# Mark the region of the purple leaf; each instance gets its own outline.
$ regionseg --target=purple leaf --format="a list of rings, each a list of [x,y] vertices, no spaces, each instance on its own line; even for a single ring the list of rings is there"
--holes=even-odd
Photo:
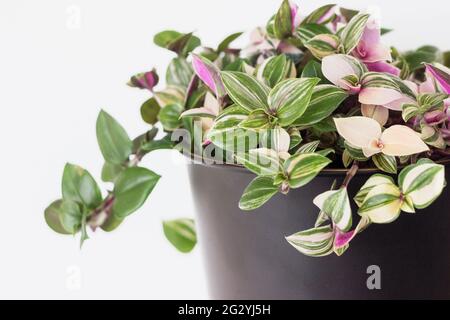
[[[444,92],[448,94],[450,93],[450,69],[442,65],[438,64],[430,65],[432,64],[426,64],[426,69],[436,80],[440,85]]]
[[[400,74],[401,70],[398,68],[384,61],[377,61],[379,62],[366,63],[366,67],[367,66],[369,71],[374,72],[381,72],[391,74],[398,77]]]
[[[219,69],[210,61],[207,59],[198,55],[192,54],[192,60],[193,68],[198,77],[215,93],[217,98],[222,98],[225,94],[225,89],[222,82]]]
[[[154,87],[158,84],[159,80],[158,74],[157,73],[155,69],[152,69],[154,70],[148,72],[142,73],[140,73],[134,76],[132,76],[128,84],[129,86],[138,88],[143,89],[147,89],[151,91],[153,91]]]

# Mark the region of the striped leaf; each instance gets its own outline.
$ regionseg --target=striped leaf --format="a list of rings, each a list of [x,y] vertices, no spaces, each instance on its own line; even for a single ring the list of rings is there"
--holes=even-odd
[[[309,126],[318,123],[323,120],[329,117],[341,104],[349,95],[343,90],[335,86],[331,85],[319,85],[314,88],[312,96],[309,105],[304,112],[293,124],[300,127]]]
[[[231,99],[237,104],[249,112],[256,109],[268,109],[267,99],[270,89],[259,82],[253,77],[241,72],[229,72],[222,72],[221,75],[226,90]]]
[[[159,113],[158,117],[161,123],[166,131],[173,131],[180,127],[182,122],[181,123],[180,117],[184,108],[181,105],[177,104],[171,104],[173,105],[168,105],[161,109]]]
[[[313,56],[320,60],[327,56],[337,53],[337,50],[340,44],[340,39],[338,36],[330,34],[321,34],[315,36],[303,45],[310,51]]]
[[[449,96],[448,94],[438,93],[424,93],[418,95],[417,100],[419,104],[423,109],[423,107],[434,108],[441,107],[443,104],[444,100],[446,100]]]
[[[258,177],[253,180],[245,190],[241,198],[239,203],[239,207],[241,210],[248,211],[254,210],[262,206],[274,196],[278,191],[278,186],[275,187],[273,177]]]
[[[296,32],[296,36],[305,44],[316,36],[322,34],[331,34],[331,32],[326,26],[312,23],[313,24],[304,24],[299,27]]]
[[[354,200],[359,207],[361,207],[369,192],[375,187],[379,185],[388,184],[390,184],[395,185],[394,180],[390,177],[385,175],[379,174],[375,174],[371,176],[361,188],[360,190],[354,198]]]
[[[303,140],[303,139],[300,132],[297,128],[293,128],[289,129],[288,133],[290,137],[290,143],[289,150],[291,150],[297,147]]]
[[[310,142],[303,145],[295,152],[298,154],[312,153],[316,152],[316,151],[320,144],[320,140],[315,141],[311,142]]]
[[[310,60],[305,66],[302,72],[301,77],[304,78],[319,78],[323,81],[320,82],[324,82],[326,79],[323,74],[321,68],[321,63],[315,60]]]
[[[288,78],[295,78],[296,74],[296,70],[292,60],[287,58],[285,54],[280,54],[282,55],[275,56],[265,60],[263,64],[259,68],[257,74],[257,79],[270,87],[273,87],[280,82]]]
[[[302,22],[302,24],[308,24],[312,23],[317,24],[323,24],[329,22],[332,17],[334,16],[333,12],[336,6],[335,4],[329,4],[320,7],[308,15]]]
[[[339,229],[343,231],[347,231],[351,228],[352,224],[352,214],[348,195],[346,187],[341,189],[328,191],[316,197],[313,201],[315,205],[328,215],[333,222]]]
[[[174,104],[178,104],[182,105],[184,104],[185,96],[185,89],[181,87],[177,86],[168,86],[167,88],[162,91],[156,92],[154,96],[158,103],[162,108],[168,105]]]
[[[413,103],[409,104],[403,104],[402,107],[402,117],[405,122],[407,122],[411,119],[419,115],[420,115],[421,112],[419,106],[416,104],[411,104]]]
[[[445,168],[443,165],[439,165],[429,161],[419,161],[418,163],[407,167],[402,171],[399,177],[399,184],[404,194],[410,198],[415,208],[420,209],[426,208],[438,198],[446,184],[445,177]]]
[[[345,168],[347,168],[353,163],[354,159],[353,159],[348,151],[348,150],[345,149],[342,154],[342,161]]]
[[[292,24],[293,26],[292,20],[293,18],[291,14],[291,8],[289,0],[283,0],[283,1],[274,19],[273,30],[274,35],[278,39],[284,39],[292,35]]]
[[[368,160],[368,157],[365,156],[363,150],[360,148],[356,147],[345,141],[344,146],[345,144],[345,149],[351,157],[352,159],[363,162]]]
[[[401,194],[400,189],[396,185],[387,183],[376,186],[370,190],[365,199],[358,212],[361,216],[369,218],[372,223],[383,224],[392,222],[398,218],[400,214],[402,205]]]
[[[382,171],[387,173],[396,174],[397,172],[397,161],[395,157],[394,156],[390,156],[380,153],[373,156],[372,155],[372,160],[376,166],[376,167]]]
[[[357,14],[347,24],[342,31],[341,36],[344,53],[348,54],[352,52],[353,50],[358,44],[362,36],[368,20],[370,16],[367,14]]]
[[[421,127],[421,139],[427,144],[431,146],[433,146],[439,149],[445,149],[446,147],[446,143],[441,134],[440,131],[435,128],[436,127],[425,125],[427,124],[422,124]]]
[[[450,94],[450,69],[438,63],[434,63],[436,64],[426,64],[427,71],[433,75],[433,76],[439,84],[444,92]]]
[[[249,170],[259,176],[276,176],[282,170],[280,159],[277,152],[273,150],[264,148],[250,150],[248,153],[242,154],[237,154],[235,157],[238,163],[242,164]]]
[[[366,90],[366,88],[379,88],[392,89],[397,91],[401,93],[401,91],[397,83],[393,80],[391,76],[386,75],[385,73],[373,72],[368,72],[363,75],[361,82]]]
[[[197,239],[194,221],[191,219],[176,219],[178,220],[164,221],[163,224],[163,230],[166,237],[173,246],[179,251],[183,253],[188,253],[192,251],[197,243]]]
[[[166,74],[166,81],[167,85],[172,85],[184,87],[188,87],[193,75],[193,70],[191,64],[188,63],[185,58],[181,57],[177,57],[172,60],[168,67]]]
[[[246,129],[263,129],[269,127],[270,123],[269,115],[262,109],[258,109],[253,111],[248,115],[247,119],[243,120],[239,125],[239,127]]]
[[[331,160],[321,155],[313,153],[309,153],[305,154],[304,153],[300,154],[296,154],[287,159],[284,164],[284,169],[287,175],[288,179],[288,183],[291,188],[298,188],[303,186],[307,184],[317,176],[320,172],[323,169],[329,164],[331,163]]]
[[[299,79],[288,79],[281,82],[273,89],[271,91],[268,98],[269,105],[271,111],[275,112],[278,119],[278,123],[283,127],[288,126],[301,116],[305,111],[310,102],[314,87],[316,86],[320,79],[314,78],[303,78]]]
[[[260,135],[260,144],[265,148],[274,150],[279,153],[286,153],[290,150],[291,144],[291,136],[284,128],[276,128],[262,131]]]
[[[334,232],[332,227],[328,225],[323,227],[314,228],[294,234],[285,239],[295,248],[304,255],[312,257],[321,257],[329,255],[333,253]]]

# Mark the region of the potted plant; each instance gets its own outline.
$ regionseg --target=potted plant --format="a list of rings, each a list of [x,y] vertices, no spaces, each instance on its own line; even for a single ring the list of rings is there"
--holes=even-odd
[[[88,229],[112,231],[145,202],[160,178],[157,174],[138,165],[145,155],[160,149],[175,149],[185,154],[195,165],[188,166],[193,194],[196,203],[200,241],[203,247],[212,298],[324,299],[329,298],[450,298],[447,284],[450,280],[450,220],[447,216],[446,166],[450,157],[449,99],[450,85],[450,55],[432,46],[425,46],[413,51],[401,52],[382,43],[381,35],[390,31],[368,14],[331,5],[324,6],[307,15],[291,2],[285,0],[266,26],[252,31],[250,44],[241,50],[230,46],[242,33],[231,34],[216,48],[202,47],[196,35],[169,30],[156,34],[154,43],[176,54],[166,71],[166,86],[160,89],[158,73],[154,70],[132,76],[128,85],[149,91],[151,96],[140,108],[143,120],[149,124],[149,131],[131,140],[123,127],[105,111],[100,111],[96,127],[98,143],[105,160],[101,180],[114,186],[105,195],[87,170],[67,163],[62,177],[62,197],[45,209],[45,219],[52,229],[61,234],[80,234],[81,244],[88,238]],[[165,236],[182,252],[190,252],[198,241],[192,219],[164,221]]]

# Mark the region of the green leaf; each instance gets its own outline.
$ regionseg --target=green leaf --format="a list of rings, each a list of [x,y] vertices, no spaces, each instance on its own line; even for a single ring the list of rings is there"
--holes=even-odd
[[[249,170],[254,173],[260,176],[276,176],[281,170],[281,164],[280,159],[276,151],[269,149],[254,149],[244,154],[240,153],[235,156],[237,162],[245,166]]]
[[[387,173],[396,174],[397,172],[397,161],[395,157],[386,155],[385,155],[381,153],[373,156],[372,155],[372,160],[378,169]]]
[[[317,59],[321,60],[327,56],[332,55],[337,53],[338,48],[340,44],[340,39],[338,36],[331,34],[321,34],[317,35],[304,44],[304,45],[311,53]]]
[[[287,159],[284,164],[284,169],[287,175],[288,179],[288,183],[291,188],[298,188],[303,186],[307,184],[312,180],[327,166],[331,163],[331,160],[321,155],[313,153],[306,154],[301,152],[300,154],[296,154]]]
[[[333,253],[334,234],[333,227],[329,226],[319,227],[297,233],[286,238],[287,241],[295,248],[304,255],[312,257],[320,257],[327,256]]]
[[[63,200],[58,200],[50,204],[50,206],[46,208],[44,216],[47,224],[51,229],[57,233],[65,235],[67,235],[72,234],[66,230],[63,226],[61,222],[62,217],[63,215],[62,208]]]
[[[195,246],[197,242],[197,238],[195,228],[194,220],[190,219],[177,219],[179,220],[165,221],[163,223],[163,227],[164,233],[166,237],[173,246],[179,251],[183,253],[188,253],[192,251]]]
[[[253,180],[245,190],[241,198],[239,203],[239,207],[241,210],[248,211],[254,210],[260,207],[270,200],[274,195],[278,193],[279,187],[274,185],[274,179],[270,177],[258,177]]]
[[[368,20],[370,15],[366,14],[357,14],[352,18],[344,28],[341,34],[342,43],[344,51],[344,53],[349,54],[356,47],[360,40],[362,36]]]
[[[222,52],[228,49],[230,44],[238,38],[243,34],[243,32],[239,32],[230,35],[223,40],[219,45],[217,50],[218,52]]]
[[[158,115],[161,109],[158,103],[155,98],[151,98],[142,104],[142,105],[140,110],[142,119],[147,123],[153,125],[157,123],[158,121]]]
[[[101,111],[98,117],[96,126],[97,138],[99,146],[105,160],[108,162],[116,164],[121,164],[127,161],[132,151],[132,142],[123,127],[112,117],[104,111]]]
[[[314,88],[310,102],[304,113],[294,122],[294,126],[300,126],[300,127],[313,125],[329,117],[342,103],[349,95],[343,90],[335,86],[331,85],[319,85]]]
[[[97,184],[88,171],[78,166],[71,164],[66,164],[63,175],[62,182],[62,189],[63,199],[81,204],[90,209],[95,209],[101,204],[102,200],[101,192]]]
[[[232,72],[228,71],[226,72],[221,72],[222,79],[227,92],[231,99],[237,104],[249,112],[256,109],[268,109],[267,98],[270,89],[259,82],[253,77],[241,72]]]
[[[321,63],[319,62],[314,60],[310,60],[305,66],[302,72],[301,78],[317,78],[321,79],[321,82],[325,80],[325,78],[322,72],[321,67]]]
[[[292,61],[286,57],[283,53],[282,55],[275,56],[268,59],[259,67],[258,74],[258,80],[265,82],[268,86],[273,87],[281,81],[286,79],[295,77],[295,69]]]
[[[137,167],[131,167],[123,171],[121,175],[117,178],[113,192],[115,199],[112,212],[118,219],[122,219],[139,209],[144,203],[160,178],[161,177],[148,169]]]
[[[155,140],[146,142],[142,144],[140,149],[141,151],[142,152],[146,154],[153,151],[158,150],[162,150],[164,149],[169,150],[174,148],[174,142],[171,141],[171,137],[172,136],[168,135],[163,138],[159,140]]]
[[[292,35],[292,21],[291,10],[289,0],[284,0],[276,15],[274,21],[273,30],[275,37],[282,40]]]
[[[177,104],[170,104],[172,105],[168,105],[161,109],[159,113],[159,119],[164,128],[164,130],[169,131],[173,131],[180,127],[182,122],[181,123],[180,117],[184,108],[181,105]]]
[[[118,228],[124,220],[124,219],[117,218],[115,215],[111,214],[103,224],[102,223],[101,229],[105,231],[106,232],[111,232]]]
[[[114,183],[116,179],[126,167],[122,165],[113,164],[106,162],[105,162],[102,168],[101,177],[103,182],[112,182]]]
[[[185,56],[192,51],[201,44],[200,39],[196,37],[191,33],[182,34],[176,31],[171,30],[167,30],[159,33],[154,36],[154,43],[159,46],[170,50],[180,55]]]
[[[172,60],[168,67],[166,74],[166,83],[169,85],[174,85],[188,88],[193,75],[192,65],[186,61],[186,59],[182,57],[177,57]]]
[[[183,105],[185,101],[185,88],[177,86],[171,85],[162,91],[156,92],[155,91],[154,96],[157,102],[160,106],[162,108],[163,108],[168,105],[174,104],[178,104]]]
[[[355,160],[364,162],[368,160],[368,159],[364,154],[362,149],[356,147],[351,145],[346,141],[345,140],[344,146],[345,144],[345,148],[351,157]]]
[[[270,109],[271,111],[275,112],[278,119],[278,123],[283,127],[288,126],[301,116],[305,111],[310,102],[314,87],[321,80],[316,78],[303,78],[299,79],[290,79],[280,82],[270,93],[268,98]]]
[[[61,214],[60,218],[61,224],[66,231],[71,234],[75,234],[80,230],[81,226],[83,213],[82,212],[79,204],[73,201],[68,200],[64,200],[61,204]]]

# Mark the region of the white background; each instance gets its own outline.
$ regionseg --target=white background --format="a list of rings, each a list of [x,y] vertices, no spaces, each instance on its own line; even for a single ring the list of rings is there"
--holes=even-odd
[[[153,33],[169,28],[185,32],[195,31],[206,45],[214,46],[229,33],[249,29],[266,22],[279,6],[279,0],[70,0],[1,0],[0,5],[0,173],[0,298],[110,299],[204,299],[208,297],[199,248],[190,255],[179,254],[165,241],[161,226],[161,220],[182,216],[192,216],[194,212],[185,167],[174,161],[176,157],[167,152],[154,154],[145,159],[144,165],[164,176],[143,209],[129,218],[116,232],[109,234],[98,232],[79,251],[77,239],[57,235],[50,231],[43,220],[43,210],[51,201],[60,197],[60,182],[63,166],[67,160],[85,167],[99,180],[102,158],[95,140],[95,119],[100,108],[104,108],[119,120],[133,137],[147,130],[139,115],[140,104],[148,97],[148,93],[129,88],[125,84],[130,75],[156,67],[162,72],[173,55],[152,44]],[[335,2],[341,5],[363,9],[371,5],[381,8],[383,25],[397,30],[385,38],[387,42],[405,50],[425,44],[434,44],[449,50],[448,29],[449,1],[352,0]],[[302,11],[306,12],[328,1],[304,0],[300,3]],[[80,11],[80,26],[74,28],[71,18]]]

